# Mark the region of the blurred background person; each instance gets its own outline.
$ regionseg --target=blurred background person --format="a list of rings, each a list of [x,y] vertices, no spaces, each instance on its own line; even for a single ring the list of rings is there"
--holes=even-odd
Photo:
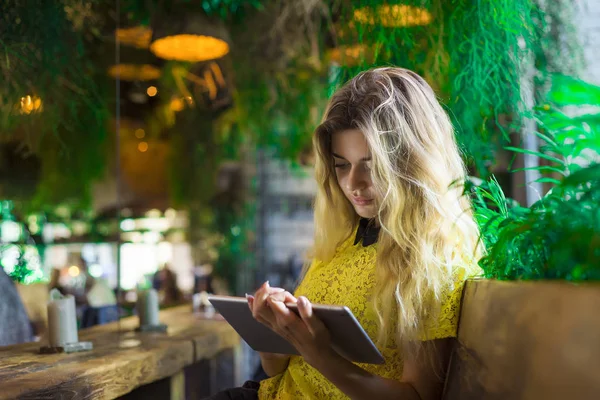
[[[4,321],[0,325],[0,346],[4,346],[33,341],[33,336],[32,327],[26,311],[14,283],[1,267],[0,269],[0,321]]]
[[[177,282],[177,277],[176,273],[172,271],[168,264],[165,264],[162,269],[156,272],[153,279],[153,288],[158,291],[161,306],[166,307],[180,304],[185,301],[183,294],[179,288]]]

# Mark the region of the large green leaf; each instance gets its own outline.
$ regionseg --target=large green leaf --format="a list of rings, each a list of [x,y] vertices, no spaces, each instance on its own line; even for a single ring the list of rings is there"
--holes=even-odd
[[[566,105],[600,105],[600,87],[580,80],[572,77],[561,75],[555,75],[552,80],[552,84],[551,89],[548,95],[549,100],[559,105],[565,106]]]

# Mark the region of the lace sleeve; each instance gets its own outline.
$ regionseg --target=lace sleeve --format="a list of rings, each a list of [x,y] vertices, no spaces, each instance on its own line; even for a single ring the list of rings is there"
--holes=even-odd
[[[452,275],[452,283],[442,292],[439,312],[432,320],[426,321],[423,325],[423,329],[419,339],[424,341],[429,340],[440,339],[457,336],[458,323],[463,290],[466,280],[477,274],[468,267],[456,267]]]

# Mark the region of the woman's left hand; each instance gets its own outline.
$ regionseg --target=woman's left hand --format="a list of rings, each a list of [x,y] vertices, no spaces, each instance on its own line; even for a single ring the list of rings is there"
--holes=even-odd
[[[298,350],[305,360],[308,363],[314,367],[320,362],[330,355],[333,351],[331,347],[330,334],[328,330],[325,326],[314,314],[311,304],[306,297],[301,296],[297,299],[297,303],[300,316],[299,318],[293,311],[286,307],[282,297],[276,294],[268,297],[267,302],[275,317],[275,324],[273,324],[272,329],[287,340]]]

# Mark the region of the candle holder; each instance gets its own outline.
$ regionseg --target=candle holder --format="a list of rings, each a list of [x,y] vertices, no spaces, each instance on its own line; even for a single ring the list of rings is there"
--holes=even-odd
[[[149,290],[138,292],[138,297],[136,306],[139,319],[139,326],[135,331],[142,332],[153,332],[166,333],[168,326],[159,322],[159,308],[158,293],[154,288]]]
[[[62,346],[44,346],[40,347],[40,354],[45,354],[68,353],[72,353],[77,352],[88,351],[93,350],[93,343],[88,341],[83,342],[69,343]]]
[[[53,289],[50,293],[50,300],[47,305],[48,319],[49,342],[47,346],[42,346],[39,352],[43,354],[64,353],[71,353],[75,352],[88,351],[93,349],[93,343],[88,341],[80,342],[78,337],[77,324],[75,305],[75,298],[71,295],[67,296],[63,296],[57,289]]]
[[[169,327],[165,324],[158,324],[156,325],[141,325],[137,328],[134,330],[137,332],[151,332],[166,333]]]

